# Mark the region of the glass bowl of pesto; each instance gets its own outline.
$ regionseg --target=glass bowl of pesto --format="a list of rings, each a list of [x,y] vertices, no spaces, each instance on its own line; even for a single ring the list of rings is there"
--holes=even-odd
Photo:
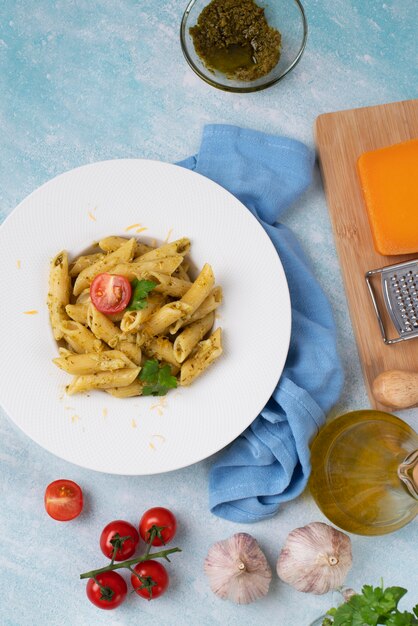
[[[181,46],[187,62],[197,75],[206,82],[215,87],[225,91],[242,93],[259,91],[277,83],[296,66],[304,51],[307,38],[307,22],[302,4],[299,0],[190,0],[183,15],[180,30]]]

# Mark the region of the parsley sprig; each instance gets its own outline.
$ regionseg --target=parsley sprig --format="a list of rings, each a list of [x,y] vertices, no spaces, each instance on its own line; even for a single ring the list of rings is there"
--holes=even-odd
[[[408,611],[400,612],[398,608],[398,604],[401,599],[408,591],[401,587],[390,587],[383,589],[383,582],[381,586],[374,588],[370,585],[364,585],[361,594],[357,594],[351,597],[348,601],[337,608],[330,609],[326,614],[332,617],[327,617],[322,621],[322,626],[375,626],[383,624],[387,626],[413,626],[418,625],[418,603],[413,609],[413,613]]]
[[[130,302],[127,308],[129,310],[141,310],[147,307],[147,295],[158,285],[155,282],[147,280],[141,280],[135,279],[131,282],[132,288],[132,294]]]
[[[148,384],[142,389],[142,394],[145,396],[153,395],[154,396],[164,396],[170,388],[177,388],[177,379],[171,373],[171,369],[168,364],[160,365],[157,359],[151,359],[146,361],[141,370],[139,378]]]

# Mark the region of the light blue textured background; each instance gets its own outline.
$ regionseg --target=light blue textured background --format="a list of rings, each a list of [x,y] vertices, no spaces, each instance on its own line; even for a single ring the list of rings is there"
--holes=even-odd
[[[0,4],[0,215],[2,219],[30,192],[56,174],[85,163],[116,157],[140,157],[176,161],[197,150],[204,123],[225,122],[294,137],[313,147],[312,126],[317,115],[324,112],[418,97],[417,0],[304,0],[310,31],[306,53],[294,72],[268,91],[245,96],[219,92],[200,81],[185,63],[179,45],[179,24],[185,3],[173,0],[56,0],[3,0]],[[298,525],[325,519],[307,494],[283,507],[275,519],[244,527],[215,518],[208,512],[206,487],[210,460],[171,474],[152,477],[118,477],[89,472],[55,458],[28,440],[2,412],[0,416],[0,588],[0,626],[77,626],[143,624],[202,626],[208,624],[306,626],[328,606],[332,598],[303,595],[274,579],[268,597],[252,606],[238,607],[218,600],[209,590],[201,566],[210,544],[237,531],[250,532],[258,539],[273,567],[287,533]],[[109,520],[122,517],[135,523],[143,510],[158,503],[177,512],[180,527],[177,542],[184,550],[170,565],[172,584],[168,593],[156,602],[148,603],[132,596],[115,612],[98,611],[87,600],[77,574],[103,562],[96,542],[101,529]],[[332,234],[318,171],[313,186],[300,203],[287,214],[286,223],[297,232],[332,303],[339,330],[339,343],[347,380],[342,397],[334,413],[369,407],[347,311]],[[347,582],[357,589],[365,582],[405,585],[410,591],[402,606],[409,607],[418,599],[417,547],[418,526],[415,522],[393,535],[379,538],[352,536],[354,563]],[[48,518],[43,509],[44,486],[62,475],[78,481],[86,493],[86,508],[79,520],[61,525]],[[398,413],[418,429],[417,410]]]

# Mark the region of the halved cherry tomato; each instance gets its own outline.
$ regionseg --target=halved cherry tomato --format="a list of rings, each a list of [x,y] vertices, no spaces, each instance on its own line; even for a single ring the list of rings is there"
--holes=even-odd
[[[103,553],[107,558],[112,558],[116,561],[122,561],[131,557],[135,553],[139,540],[139,536],[138,532],[134,526],[128,522],[121,520],[114,520],[105,526],[100,537],[100,546]],[[113,557],[115,547],[118,549]]]
[[[123,276],[104,273],[96,275],[90,286],[90,297],[96,309],[105,314],[111,314],[123,311],[128,305],[130,301],[132,293],[132,288],[130,282]]]
[[[133,574],[131,576],[131,583],[136,593],[142,597],[150,600],[155,599],[163,594],[169,586],[169,576],[164,566],[157,561],[153,560],[149,560],[138,563],[134,567],[134,571],[143,578],[143,582]]]
[[[54,519],[60,521],[68,521],[75,518],[81,513],[83,506],[83,496],[82,491],[78,484],[70,480],[64,479],[59,479],[49,484],[46,489],[44,497],[44,501],[46,512]]]
[[[86,589],[87,596],[94,605],[102,609],[108,610],[116,608],[125,600],[127,593],[127,585],[124,579],[117,573],[113,571],[107,571],[97,575],[95,579],[89,578]]]
[[[148,543],[150,539],[150,534],[153,526],[159,529],[152,542],[152,545],[157,546],[165,545],[167,543],[172,540],[175,535],[177,525],[175,516],[171,511],[163,507],[155,507],[146,511],[141,518],[139,525],[139,532],[143,540]]]

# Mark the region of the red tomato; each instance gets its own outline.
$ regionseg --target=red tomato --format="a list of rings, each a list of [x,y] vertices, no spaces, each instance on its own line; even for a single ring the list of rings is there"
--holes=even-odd
[[[149,560],[136,564],[134,567],[135,572],[141,576],[145,581],[143,582],[151,582],[149,579],[155,584],[150,587],[141,588],[144,583],[133,574],[131,576],[131,583],[136,593],[142,597],[150,600],[155,599],[163,594],[169,586],[169,577],[167,572],[163,565],[157,561],[153,560]]]
[[[123,311],[128,305],[131,298],[132,290],[130,282],[123,276],[103,273],[96,276],[92,282],[90,288],[90,297],[96,309],[105,314],[111,314]]]
[[[100,546],[103,553],[106,557],[113,558],[114,548],[119,547],[114,558],[115,561],[122,561],[131,557],[135,553],[139,540],[139,536],[138,532],[134,526],[128,522],[121,520],[115,520],[106,525],[101,534],[100,539]],[[117,545],[111,543],[113,540]],[[130,538],[123,539],[128,536]]]
[[[102,609],[108,610],[116,608],[125,600],[127,593],[127,584],[121,575],[113,571],[108,571],[97,575],[95,579],[89,578],[86,589],[87,596],[94,605]]]
[[[175,515],[169,510],[162,507],[155,507],[146,511],[141,518],[139,525],[139,532],[143,540],[147,543],[149,543],[150,531],[154,525],[158,529],[159,534],[155,536],[152,545],[157,546],[165,545],[167,543],[172,540],[175,535],[177,525]]]
[[[46,489],[44,497],[44,501],[46,512],[54,519],[60,521],[68,521],[74,519],[81,513],[83,506],[83,496],[81,488],[73,481],[65,479],[59,479],[49,484]]]

